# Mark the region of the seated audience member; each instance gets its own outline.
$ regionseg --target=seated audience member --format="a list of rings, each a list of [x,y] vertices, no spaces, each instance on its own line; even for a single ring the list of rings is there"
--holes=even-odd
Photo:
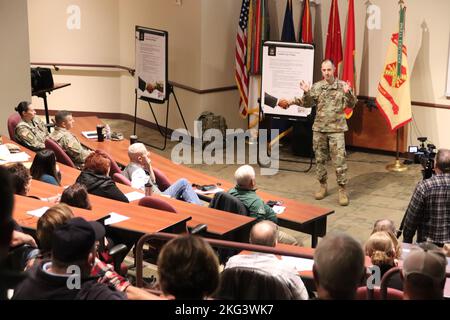
[[[403,230],[403,241],[407,243],[412,243],[413,238],[417,230],[416,241],[418,243],[427,241],[432,242],[441,247],[446,243],[450,243],[450,220],[448,217],[449,213],[450,193],[450,150],[446,149],[441,149],[437,152],[436,159],[435,170],[436,174],[429,178],[418,183],[412,196],[405,215],[405,220]]]
[[[386,272],[392,268],[398,266],[398,261],[401,256],[401,248],[395,236],[388,231],[378,231],[371,235],[365,244],[365,254],[370,257],[373,265],[379,267],[381,273],[380,280]],[[400,290],[403,290],[402,281],[399,274],[395,274],[390,280],[388,286]]]
[[[163,247],[158,257],[158,272],[159,282],[162,292],[167,296],[171,296],[177,299],[204,299],[210,297],[217,287],[219,282],[219,266],[218,259],[210,245],[199,236],[186,235],[171,240]]]
[[[313,275],[317,290],[318,298],[325,300],[335,299],[342,300],[350,300],[355,298],[356,291],[362,282],[365,276],[365,268],[364,263],[365,257],[361,245],[351,237],[343,233],[328,233],[319,243],[315,251],[314,256]]]
[[[30,102],[22,101],[18,105],[15,109],[20,115],[22,120],[18,123],[15,129],[14,137],[17,142],[30,149],[36,151],[41,150],[45,148],[45,140],[49,134],[45,124],[40,118],[36,116],[36,112]]]
[[[6,166],[11,175],[14,190],[17,195],[25,196],[37,199],[54,203],[58,201],[59,197],[57,196],[46,198],[40,198],[29,194],[30,189],[31,185],[31,180],[32,178],[29,170],[21,163],[14,163],[14,164]]]
[[[386,231],[391,233],[392,235],[396,236],[397,230],[393,221],[389,219],[380,219],[375,222],[373,227],[372,234],[376,232],[382,231]]]
[[[60,202],[71,206],[80,208],[90,210],[92,209],[87,190],[85,186],[76,182],[75,184],[71,185],[64,190],[61,196]]]
[[[273,209],[264,202],[256,193],[256,176],[253,167],[249,165],[243,165],[236,170],[235,177],[236,186],[232,189],[228,191],[228,193],[240,200],[249,211],[249,216],[257,219],[257,221],[265,220],[269,220],[275,223],[277,222],[277,216]],[[297,240],[292,236],[282,230],[278,230],[278,242],[287,244],[296,245],[298,244]]]
[[[15,163],[8,166],[7,169],[10,172],[14,191],[15,194],[24,196],[28,196],[29,191],[31,186],[31,180],[32,178],[28,169],[21,163]]]
[[[56,157],[53,151],[48,149],[44,149],[37,152],[34,159],[30,169],[30,172],[33,179],[55,185],[60,185],[61,179],[61,175],[58,169],[56,162]]]
[[[410,252],[404,261],[402,270],[404,294],[404,300],[433,300],[443,299],[443,292],[446,280],[446,272],[447,260],[440,248],[430,243],[422,243],[416,248],[412,248]]]
[[[98,150],[89,155],[85,160],[85,165],[76,182],[85,186],[88,192],[88,193],[107,198],[124,202],[129,202],[127,198],[116,185],[109,175],[110,167],[110,159],[100,151]]]
[[[0,245],[0,301],[7,299],[7,291],[12,288],[24,278],[17,274],[13,274],[12,271],[7,265],[8,255],[13,239],[13,235],[15,223],[12,217],[14,201],[14,196],[13,187],[11,182],[10,175],[7,170],[0,166]]]
[[[123,175],[130,180],[133,188],[145,190],[145,185],[148,183],[152,184],[152,191],[156,194],[163,194],[177,199],[181,199],[187,202],[201,205],[201,202],[191,185],[185,178],[178,180],[163,192],[160,191],[156,183],[155,175],[151,164],[150,153],[142,143],[133,143],[128,149],[128,154],[130,162],[124,170]]]
[[[43,261],[35,268],[33,268],[29,277],[16,287],[13,298],[19,300],[72,300],[76,299],[89,300],[121,300],[126,299],[126,295],[104,284],[88,279],[95,260],[95,241],[103,238],[104,234],[104,228],[102,233],[102,226],[98,223],[90,223],[81,218],[73,218],[61,226],[54,230],[52,238],[52,257],[51,261]],[[73,271],[70,270],[77,266],[81,272],[81,284],[80,289],[68,287],[71,275],[73,278]]]
[[[64,204],[58,204],[48,209],[42,217],[38,221],[36,234],[39,242],[39,253],[34,260],[29,263],[29,266],[34,265],[38,265],[45,259],[51,259],[52,245],[52,238],[55,230],[66,223],[74,217],[70,208]],[[152,295],[150,295],[146,292],[131,285],[129,281],[115,272],[112,266],[104,263],[97,256],[95,259],[95,263],[91,271],[90,276],[98,278],[97,282],[106,283],[113,286],[118,291],[126,293],[127,297],[132,300],[139,299],[151,299],[156,298]],[[101,230],[100,235],[104,234],[104,230]],[[98,226],[99,230],[102,226]],[[98,241],[102,241],[105,239],[101,239]]]
[[[287,284],[296,299],[304,300],[308,300],[308,293],[299,275],[295,268],[284,263],[276,256],[272,254],[255,252],[251,254],[242,254],[236,255],[230,258],[225,265],[225,269],[236,267],[247,267],[260,269],[277,276]],[[278,228],[276,224],[270,221],[263,221],[254,225],[250,234],[250,243],[253,244],[262,245],[270,247],[276,247],[278,235],[277,237]]]
[[[68,155],[77,167],[81,168],[84,164],[86,158],[91,152],[93,152],[81,145],[80,141],[70,131],[73,127],[75,121],[73,118],[71,113],[67,111],[58,111],[55,116],[55,130],[48,136],[53,140],[58,143],[61,147]]]

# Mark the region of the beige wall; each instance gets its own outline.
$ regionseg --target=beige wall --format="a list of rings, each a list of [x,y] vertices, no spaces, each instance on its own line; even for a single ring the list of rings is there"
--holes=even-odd
[[[0,54],[0,72],[2,75],[0,78],[0,93],[1,101],[0,124],[0,134],[8,136],[7,125],[7,119],[10,114],[14,112],[14,107],[22,100],[30,100],[31,92],[29,61],[30,63],[28,37],[27,0],[17,0],[13,1],[7,0],[0,0],[0,41],[1,45]]]
[[[117,64],[134,68],[135,53],[134,32],[135,25],[167,30],[169,34],[169,80],[200,90],[234,85],[234,46],[236,26],[240,8],[240,1],[201,0],[183,0],[181,6],[176,5],[174,0],[99,0],[93,1],[29,0],[29,9],[31,60],[37,62],[53,62]],[[99,70],[72,70],[65,68],[53,74],[56,82],[71,82],[71,86],[55,92],[49,97],[50,109],[64,109],[134,114],[134,79],[126,72]],[[200,95],[175,87],[176,94],[189,128],[192,130],[194,120],[206,109],[225,115],[230,127],[244,127],[245,123],[238,115],[238,96],[237,91]],[[66,26],[67,15],[66,8],[73,3],[81,8],[81,30],[68,30]],[[182,127],[182,122],[176,108],[175,101],[171,98],[169,127],[174,128]],[[144,119],[154,121],[146,103],[138,101],[138,116]],[[165,105],[153,105],[159,120],[163,120],[165,116]],[[35,97],[34,102],[38,107],[44,104]],[[51,21],[47,25],[41,21]],[[236,17],[231,22],[230,16]]]

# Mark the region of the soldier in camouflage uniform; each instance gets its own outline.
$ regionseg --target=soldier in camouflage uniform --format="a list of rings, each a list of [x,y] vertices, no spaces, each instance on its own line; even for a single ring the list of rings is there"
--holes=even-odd
[[[311,107],[317,104],[317,110],[315,120],[313,126],[313,144],[316,160],[316,176],[320,184],[320,190],[315,194],[315,198],[319,200],[323,199],[327,194],[327,179],[326,162],[331,154],[332,159],[336,170],[337,182],[339,186],[339,204],[344,206],[348,205],[349,201],[345,188],[347,181],[346,173],[347,169],[345,158],[345,137],[344,132],[348,130],[344,112],[345,107],[353,108],[357,100],[355,96],[352,92],[349,84],[334,77],[335,67],[332,61],[324,60],[321,67],[322,73],[324,79],[316,83],[312,86],[304,81],[300,81],[300,88],[304,91],[304,95],[302,99],[296,98],[292,101],[284,100],[280,100],[279,107],[286,108],[293,104],[302,105],[305,107]]]
[[[73,126],[74,120],[70,112],[66,111],[58,111],[55,116],[55,121],[56,125],[55,130],[51,133],[49,137],[53,140],[59,144],[72,160],[78,168],[82,168],[87,157],[92,151],[82,146],[80,142],[70,131]]]
[[[38,117],[36,117],[36,112],[30,102],[23,101],[19,103],[19,104],[15,109],[20,115],[22,120],[18,123],[15,129],[14,135],[14,139],[19,143],[28,148],[34,151],[38,151],[45,148],[45,140],[48,136],[48,132],[45,123]]]

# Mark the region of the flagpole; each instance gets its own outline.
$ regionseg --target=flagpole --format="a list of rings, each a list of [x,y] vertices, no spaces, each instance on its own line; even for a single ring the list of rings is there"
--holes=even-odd
[[[407,166],[401,163],[399,158],[400,150],[399,152],[400,138],[400,133],[398,128],[396,131],[397,135],[396,136],[396,158],[395,162],[386,166],[386,169],[391,172],[403,172],[407,170],[408,169]]]

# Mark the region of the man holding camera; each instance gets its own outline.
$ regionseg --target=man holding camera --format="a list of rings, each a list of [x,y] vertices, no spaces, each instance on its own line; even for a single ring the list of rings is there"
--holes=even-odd
[[[432,242],[441,247],[446,243],[450,243],[450,150],[446,149],[440,149],[436,156],[435,175],[418,183],[413,194],[405,215],[403,231],[403,241],[410,244],[417,230],[416,243],[428,241]]]

